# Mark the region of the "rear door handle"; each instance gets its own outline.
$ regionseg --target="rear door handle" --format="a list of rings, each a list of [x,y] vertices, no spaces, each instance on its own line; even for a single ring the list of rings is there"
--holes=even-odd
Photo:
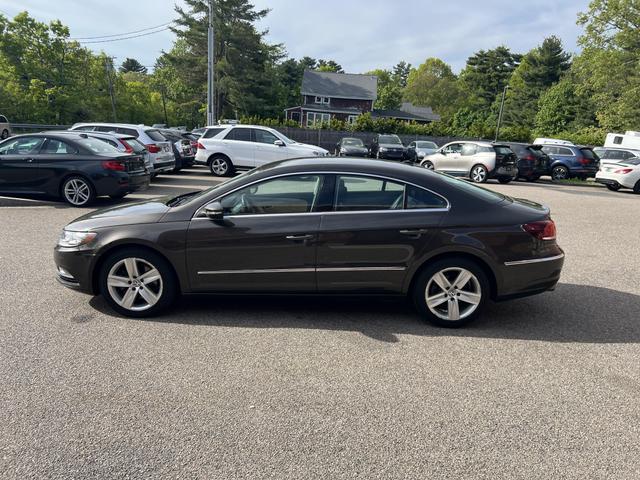
[[[288,240],[295,241],[299,241],[310,240],[314,238],[314,235],[310,234],[303,234],[301,235],[290,235],[286,236],[287,241]]]
[[[400,233],[407,236],[418,238],[422,235],[428,233],[428,229],[408,229],[406,230],[400,230],[399,234]]]
[[[28,163],[32,163],[36,160],[33,158],[27,158],[24,160]]]

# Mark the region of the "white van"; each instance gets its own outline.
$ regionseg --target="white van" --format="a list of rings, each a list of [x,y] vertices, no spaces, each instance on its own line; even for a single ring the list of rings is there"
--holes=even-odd
[[[605,142],[604,147],[619,148],[624,148],[631,149],[640,150],[640,132],[636,131],[627,131],[624,135],[615,133],[611,133],[607,134]]]

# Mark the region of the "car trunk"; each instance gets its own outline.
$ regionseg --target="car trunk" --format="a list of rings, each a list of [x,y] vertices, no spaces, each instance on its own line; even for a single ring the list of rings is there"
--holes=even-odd
[[[534,158],[534,165],[536,170],[545,170],[548,166],[549,162],[549,158],[542,150],[542,146],[538,145],[533,145],[526,148]]]
[[[125,171],[128,173],[141,173],[145,171],[145,163],[143,155],[129,155],[127,156],[118,157],[117,161],[124,163],[125,167]]]
[[[496,168],[503,167],[508,167],[515,166],[517,162],[517,157],[509,147],[505,145],[494,145],[494,149],[496,153]]]
[[[593,150],[589,148],[580,148],[581,153],[583,158],[580,162],[582,165],[590,167],[597,167],[599,164],[599,158]]]

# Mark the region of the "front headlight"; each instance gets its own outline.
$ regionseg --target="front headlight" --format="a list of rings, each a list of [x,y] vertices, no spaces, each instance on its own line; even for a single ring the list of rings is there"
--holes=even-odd
[[[385,147],[380,147],[379,150],[381,152],[386,152],[387,150],[387,148]]]
[[[425,152],[421,151],[417,153],[417,156],[420,158],[424,158],[426,154]]]
[[[58,246],[63,247],[81,247],[79,246],[87,245],[93,241],[98,234],[94,232],[77,232],[73,231],[63,230],[58,241]]]
[[[340,153],[347,153],[347,149],[343,148],[341,148],[340,151]]]

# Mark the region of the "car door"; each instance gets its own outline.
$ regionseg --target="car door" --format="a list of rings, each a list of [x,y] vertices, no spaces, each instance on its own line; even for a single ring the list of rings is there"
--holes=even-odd
[[[323,202],[319,202],[325,176],[293,174],[260,181],[227,194],[219,200],[225,211],[223,220],[214,220],[196,215],[190,225],[187,237],[187,263],[191,285],[195,291],[303,291],[310,292],[316,290],[315,266],[316,256],[316,245],[320,216],[316,211]]]
[[[317,279],[319,291],[386,292],[400,292],[408,270],[416,259],[424,256],[435,231],[448,211],[448,202],[440,196],[419,187],[391,179],[353,174],[338,174],[333,176],[335,190],[333,211],[322,214],[317,248]]]
[[[256,144],[253,140],[252,128],[240,128],[236,127],[231,129],[223,139],[222,144],[227,148],[224,150],[230,154],[232,163],[237,166],[254,168],[256,165]]]
[[[41,173],[38,169],[39,165],[39,151],[44,141],[44,137],[23,136],[16,138],[7,140],[0,145],[0,191],[9,192],[24,192],[41,193],[43,180]]]
[[[434,165],[436,170],[443,171],[449,173],[454,173],[456,170],[456,165],[459,165],[460,157],[462,149],[462,143],[452,143],[445,146],[435,158]]]
[[[67,172],[77,171],[83,162],[91,159],[91,156],[81,155],[76,147],[69,143],[61,139],[55,138],[46,138],[39,155],[39,169],[43,181],[42,185],[46,192],[55,195],[59,193],[61,181]]]
[[[255,144],[255,164],[258,166],[274,161],[285,159],[291,156],[285,143],[272,133],[264,129],[254,128],[252,131],[253,137]],[[274,143],[279,141],[279,144]]]
[[[462,143],[460,154],[456,159],[453,160],[452,171],[457,175],[462,175],[467,176],[475,164],[480,163],[486,164],[475,157],[478,152],[478,145],[471,143]]]

